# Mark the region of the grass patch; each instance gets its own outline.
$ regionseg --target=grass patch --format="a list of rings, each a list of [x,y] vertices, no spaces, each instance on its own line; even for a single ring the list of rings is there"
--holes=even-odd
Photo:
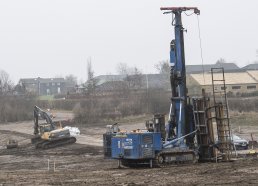
[[[241,112],[243,113],[233,112],[235,113],[231,113],[230,121],[232,125],[237,126],[258,126],[258,114],[255,112]]]
[[[39,96],[39,98],[37,99],[42,100],[48,100],[46,101],[54,100],[54,96],[52,95],[42,95],[44,96]]]

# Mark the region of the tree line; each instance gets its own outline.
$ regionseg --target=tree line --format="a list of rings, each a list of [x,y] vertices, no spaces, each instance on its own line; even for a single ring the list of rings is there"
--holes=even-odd
[[[77,122],[84,123],[97,122],[109,120],[114,120],[128,116],[145,114],[162,113],[166,114],[169,109],[171,93],[168,90],[155,88],[140,88],[144,85],[142,83],[144,76],[139,68],[131,67],[124,63],[119,63],[117,66],[117,74],[124,76],[122,86],[115,86],[111,93],[107,94],[104,89],[104,94],[99,95],[98,84],[90,59],[87,64],[87,74],[88,80],[83,85],[85,89],[84,90],[79,98],[68,98],[72,96],[67,96],[68,99],[60,100],[42,101],[38,99],[36,95],[26,94],[20,96],[13,94],[17,88],[11,80],[9,74],[2,70],[0,72],[0,122],[5,122],[18,121],[32,119],[32,110],[34,105],[38,105],[43,108],[47,108],[73,111],[75,115],[75,121]],[[258,100],[250,101],[240,100],[230,100],[230,105],[233,105],[232,109],[240,111],[250,111],[250,109],[254,111],[258,110]],[[155,67],[159,74],[165,75],[169,82],[169,76],[170,70],[168,61],[160,61]],[[77,82],[77,78],[72,75],[66,77],[66,79],[70,79],[70,81]]]
[[[12,81],[8,73],[3,70],[0,70],[0,123],[27,120],[32,119],[32,110],[34,105],[38,105],[46,108],[72,110],[74,111],[76,117],[75,119],[79,122],[95,122],[104,119],[114,119],[118,117],[124,117],[130,115],[136,115],[151,112],[155,112],[156,110],[160,110],[160,104],[157,104],[166,96],[162,96],[163,92],[153,90],[138,93],[136,90],[142,86],[142,71],[136,67],[130,67],[124,63],[119,63],[117,66],[117,73],[125,76],[126,87],[122,91],[122,93],[120,88],[117,94],[99,97],[96,95],[97,83],[90,59],[87,65],[87,74],[88,80],[81,84],[85,87],[85,91],[82,94],[84,95],[83,99],[78,99],[46,101],[38,100],[37,95],[26,92],[26,88],[19,84],[15,85]],[[76,84],[78,84],[76,75],[67,75],[65,79]],[[157,67],[158,71],[162,72],[163,67]],[[18,91],[25,93],[21,95],[15,94]],[[153,103],[149,103],[151,99]]]

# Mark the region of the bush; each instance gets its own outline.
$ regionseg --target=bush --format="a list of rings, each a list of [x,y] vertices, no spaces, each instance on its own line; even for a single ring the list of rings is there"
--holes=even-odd
[[[36,96],[0,96],[0,123],[8,122],[12,122],[28,120],[33,120],[33,109],[35,105],[36,105],[43,109],[48,109],[46,108],[61,110],[66,110],[71,111],[74,107],[79,101],[77,100],[51,100],[53,101],[47,100],[38,100]]]
[[[104,112],[101,112],[101,108],[103,108],[99,105],[100,103],[96,100],[84,100],[79,103],[76,104],[73,110],[73,111],[75,115],[75,121],[79,123],[92,123],[97,122],[104,117],[100,115]]]
[[[33,115],[33,114],[32,110],[34,105],[36,104],[36,99],[35,101],[34,97],[30,98],[19,97],[11,96],[1,96],[0,101],[0,123],[7,122],[11,122],[27,120],[32,119]]]
[[[169,98],[169,94],[162,90],[151,90],[148,94],[145,92],[138,92],[134,91],[128,92],[127,96],[123,95],[120,96],[116,95],[108,95],[100,97],[101,96],[95,97],[88,97],[88,99],[81,100],[80,103],[76,104],[73,110],[75,117],[76,122],[85,123],[91,123],[109,120],[115,120],[121,117],[125,117],[133,115],[139,115],[158,112],[160,113],[164,113],[168,112],[170,104]]]
[[[244,98],[240,99],[242,98],[235,99],[231,98],[233,99],[228,99],[229,109],[233,111],[244,112],[258,111],[258,99],[254,98]]]

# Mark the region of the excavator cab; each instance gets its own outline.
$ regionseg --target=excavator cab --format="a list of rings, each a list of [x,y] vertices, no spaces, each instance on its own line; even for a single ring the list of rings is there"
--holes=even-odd
[[[51,131],[51,127],[50,124],[41,124],[39,127],[40,134],[43,134],[45,132],[50,132]]]

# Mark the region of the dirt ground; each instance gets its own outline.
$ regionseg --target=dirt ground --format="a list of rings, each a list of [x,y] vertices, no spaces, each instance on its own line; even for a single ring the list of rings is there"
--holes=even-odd
[[[162,168],[127,168],[117,169],[117,161],[103,158],[102,141],[102,135],[105,131],[105,124],[91,125],[80,125],[81,134],[78,138],[76,144],[45,150],[36,149],[30,143],[30,138],[33,131],[33,123],[29,121],[30,122],[10,123],[0,125],[0,186],[3,185],[258,185],[258,159],[241,159],[232,162],[208,163],[202,163],[183,165],[174,165],[170,167]],[[6,140],[11,138],[19,140],[19,147],[16,149],[5,149]],[[120,127],[129,130],[133,129],[143,128],[143,124],[138,123],[134,124],[125,124]],[[71,114],[64,113],[59,115],[55,119],[66,118],[72,118]],[[242,126],[242,131],[249,130],[253,130],[250,128],[244,129]],[[258,131],[254,126],[254,130]],[[48,161],[50,165],[48,169]]]

